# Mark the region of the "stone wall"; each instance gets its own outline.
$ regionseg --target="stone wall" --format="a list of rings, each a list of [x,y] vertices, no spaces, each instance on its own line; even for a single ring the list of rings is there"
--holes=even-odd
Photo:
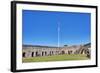
[[[86,50],[89,48],[85,48],[81,46],[77,46],[63,47],[58,47],[60,48],[56,47],[52,47],[38,46],[23,46],[22,52],[22,56],[25,57],[32,57],[45,56],[57,55],[66,54],[86,54]]]

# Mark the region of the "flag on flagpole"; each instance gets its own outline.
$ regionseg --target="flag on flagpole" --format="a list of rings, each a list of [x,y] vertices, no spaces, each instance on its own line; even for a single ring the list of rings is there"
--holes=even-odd
[[[60,41],[59,43],[60,39],[60,24],[58,22],[58,49],[60,45]]]

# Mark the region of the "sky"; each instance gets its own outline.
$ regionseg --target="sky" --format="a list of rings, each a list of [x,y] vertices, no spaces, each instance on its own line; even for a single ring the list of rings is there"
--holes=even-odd
[[[91,42],[91,19],[90,21],[91,17],[91,14],[89,13],[70,12],[62,12],[50,11],[46,11],[30,10],[23,10],[22,13],[22,26],[23,24],[22,31],[22,38],[23,44],[31,45],[35,45],[52,46],[57,46],[58,44],[58,24],[59,26],[59,30],[60,28],[59,35],[59,42],[60,46],[67,45],[77,45],[89,43]]]

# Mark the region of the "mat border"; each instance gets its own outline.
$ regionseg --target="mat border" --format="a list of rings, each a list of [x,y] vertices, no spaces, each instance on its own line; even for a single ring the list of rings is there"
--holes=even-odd
[[[50,3],[36,2],[22,1],[11,1],[11,71],[14,72],[19,72],[32,71],[36,71],[51,70],[66,69],[81,68],[87,68],[94,67],[98,67],[98,40],[97,42],[98,38],[98,6],[83,5],[68,4],[64,4],[54,3]],[[59,6],[75,7],[90,8],[95,8],[96,10],[96,39],[95,37],[96,41],[96,64],[94,65],[89,65],[81,66],[67,67],[58,67],[48,68],[34,69],[29,69],[17,70],[16,67],[16,62],[17,64],[16,59],[16,41],[17,43],[16,38],[16,16],[17,18],[16,13],[16,5],[18,4],[29,4],[44,5]]]

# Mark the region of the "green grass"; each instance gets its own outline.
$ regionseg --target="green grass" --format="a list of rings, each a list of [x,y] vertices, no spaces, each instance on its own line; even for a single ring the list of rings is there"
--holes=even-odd
[[[75,60],[85,60],[89,59],[85,56],[87,55],[77,54],[79,55],[75,55],[73,54],[69,55],[63,54],[65,55],[59,55],[47,56],[37,57],[27,58],[23,58],[22,61],[23,63],[32,62],[42,62],[55,61],[62,61]]]

